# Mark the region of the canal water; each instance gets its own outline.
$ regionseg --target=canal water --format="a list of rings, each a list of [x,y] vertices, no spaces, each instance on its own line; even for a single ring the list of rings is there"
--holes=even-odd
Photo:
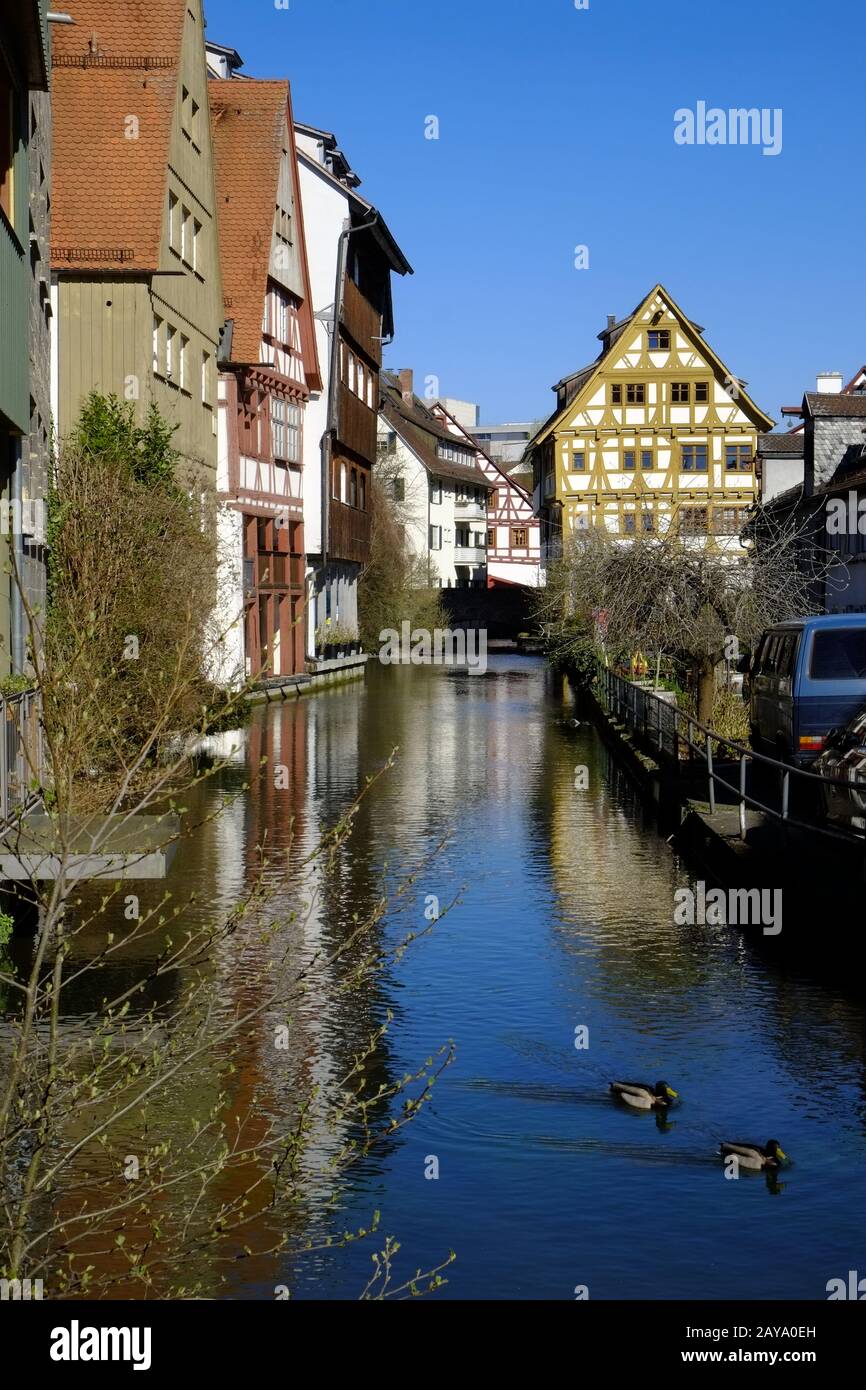
[[[337,820],[396,747],[395,764],[370,788],[307,929],[332,944],[389,884],[416,873],[414,887],[384,918],[386,940],[425,926],[425,905],[457,903],[360,998],[323,983],[309,995],[300,1021],[307,1076],[332,1077],[389,1011],[395,1016],[376,1063],[385,1082],[399,1078],[453,1039],[457,1054],[419,1117],[336,1183],[314,1173],[295,1236],[318,1245],[332,1232],[366,1227],[380,1211],[379,1236],[278,1264],[229,1270],[227,1295],[270,1299],[281,1282],[298,1298],[357,1298],[386,1233],[397,1237],[396,1282],[456,1254],[439,1297],[525,1299],[688,1298],[823,1299],[828,1280],[866,1269],[866,1104],[866,1017],[857,986],[819,983],[805,958],[785,965],[729,927],[674,925],[674,893],[696,879],[656,829],[591,727],[573,728],[570,694],[540,659],[492,656],[487,674],[371,667],[366,682],[256,713],[233,760],[204,792],[205,810],[225,799],[225,812],[178,853],[171,881],[199,892],[202,912],[230,904],[249,879],[264,840],[271,854],[294,844],[284,888],[289,897],[304,874],[301,851]],[[778,1139],[794,1161],[774,1184],[760,1174],[728,1179],[713,1150],[720,1139]],[[668,1081],[683,1098],[666,1126],[613,1104],[605,1083],[615,1077]],[[271,1039],[260,1039],[248,1091],[277,1109],[285,1092]],[[256,996],[255,957],[228,962],[226,1008]],[[288,791],[274,789],[274,764],[288,768]],[[814,923],[816,956],[829,922]]]

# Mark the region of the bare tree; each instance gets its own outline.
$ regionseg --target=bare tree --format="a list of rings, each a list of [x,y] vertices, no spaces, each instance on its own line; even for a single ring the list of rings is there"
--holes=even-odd
[[[829,578],[835,557],[817,542],[813,528],[801,521],[777,518],[771,510],[763,509],[750,525],[745,554],[736,553],[730,537],[706,545],[704,538],[681,537],[672,531],[623,542],[597,527],[575,532],[564,542],[562,557],[549,568],[547,589],[540,594],[539,617],[560,631],[560,650],[593,634],[610,657],[627,658],[637,652],[672,658],[684,666],[697,688],[697,718],[706,723],[712,717],[716,669],[722,661],[749,647],[765,627],[786,618],[818,611],[817,595]],[[843,582],[837,570],[833,583]]]

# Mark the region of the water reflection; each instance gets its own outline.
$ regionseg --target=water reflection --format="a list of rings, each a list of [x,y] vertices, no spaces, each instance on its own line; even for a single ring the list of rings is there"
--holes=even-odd
[[[228,912],[264,868],[275,915],[303,910],[285,968],[315,964],[282,1052],[273,1046],[277,1017],[260,1018],[238,1069],[225,1076],[219,1053],[181,1077],[161,1102],[164,1123],[206,1115],[221,1084],[239,1124],[255,1126],[257,1116],[290,1119],[299,1093],[339,1077],[391,1009],[396,1023],[370,1064],[373,1083],[388,1085],[453,1036],[459,1059],[439,1084],[434,1106],[343,1178],[328,1167],[346,1134],[332,1124],[315,1127],[307,1156],[308,1186],[291,1225],[298,1241],[367,1222],[375,1208],[402,1242],[412,1272],[457,1251],[445,1297],[571,1297],[575,1284],[588,1283],[593,1297],[823,1297],[826,1280],[856,1266],[858,1238],[849,1214],[866,1193],[866,1017],[855,987],[819,984],[804,965],[776,959],[732,929],[674,925],[674,892],[696,876],[675,857],[591,728],[568,727],[569,694],[538,660],[495,656],[485,677],[416,669],[371,669],[365,684],[257,711],[226,766],[189,804],[202,829],[179,848],[168,884],[138,885],[143,907],[154,905],[167,885],[190,923]],[[363,1243],[296,1262],[242,1261],[229,1275],[232,1296],[269,1298],[283,1280],[301,1297],[355,1297],[369,1275],[370,1246]],[[344,989],[352,961],[324,962],[389,887],[415,872],[418,879],[382,922],[383,941],[423,927],[426,901],[459,902],[401,961],[359,992]],[[721,1137],[775,1133],[798,1160],[779,1182],[726,1182],[715,1150]],[[240,934],[225,940],[217,964],[223,1018],[256,1005],[269,958]],[[667,1076],[683,1103],[666,1118],[621,1113],[606,1093],[613,1075]],[[308,858],[396,750],[395,765],[369,787],[330,874]],[[158,939],[134,943],[109,968],[114,987],[146,973],[162,946]],[[666,1243],[635,1241],[652,1209],[665,1211]],[[69,999],[68,1027],[85,1027],[94,983]],[[96,949],[101,926],[76,943],[80,953]],[[430,1155],[439,1158],[439,1179],[424,1177]],[[588,1028],[589,1048],[573,1046],[578,1026]],[[165,978],[159,988],[179,993],[185,980]],[[575,786],[578,766],[589,770],[586,789]],[[123,931],[122,898],[112,920]]]

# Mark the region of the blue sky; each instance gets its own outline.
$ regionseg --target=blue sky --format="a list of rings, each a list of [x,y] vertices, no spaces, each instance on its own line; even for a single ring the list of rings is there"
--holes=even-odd
[[[584,11],[569,0],[293,0],[285,10],[268,0],[205,0],[209,39],[237,47],[249,76],[290,77],[297,118],[333,131],[414,268],[415,276],[394,280],[396,336],[385,363],[438,377],[442,394],[480,402],[484,421],[539,418],[552,409],[551,383],[595,357],[606,314],[628,312],[661,280],[734,373],[748,380],[753,397],[778,422],[780,404],[796,403],[820,370],[839,370],[849,377],[866,359],[866,284],[863,248],[866,226],[861,123],[866,16],[858,0],[591,0]],[[770,158],[757,146],[681,146],[674,142],[674,112],[703,101],[711,107],[782,108],[782,153]],[[575,247],[589,248],[589,270],[575,270]],[[425,139],[427,117],[439,118],[439,140]]]

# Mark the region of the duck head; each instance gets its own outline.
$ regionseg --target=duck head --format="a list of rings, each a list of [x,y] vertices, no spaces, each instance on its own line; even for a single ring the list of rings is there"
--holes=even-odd
[[[654,1094],[663,1104],[668,1105],[674,1100],[678,1099],[678,1093],[663,1080],[656,1083]]]
[[[787,1156],[776,1139],[770,1139],[765,1146],[765,1155],[779,1165],[787,1161]]]

